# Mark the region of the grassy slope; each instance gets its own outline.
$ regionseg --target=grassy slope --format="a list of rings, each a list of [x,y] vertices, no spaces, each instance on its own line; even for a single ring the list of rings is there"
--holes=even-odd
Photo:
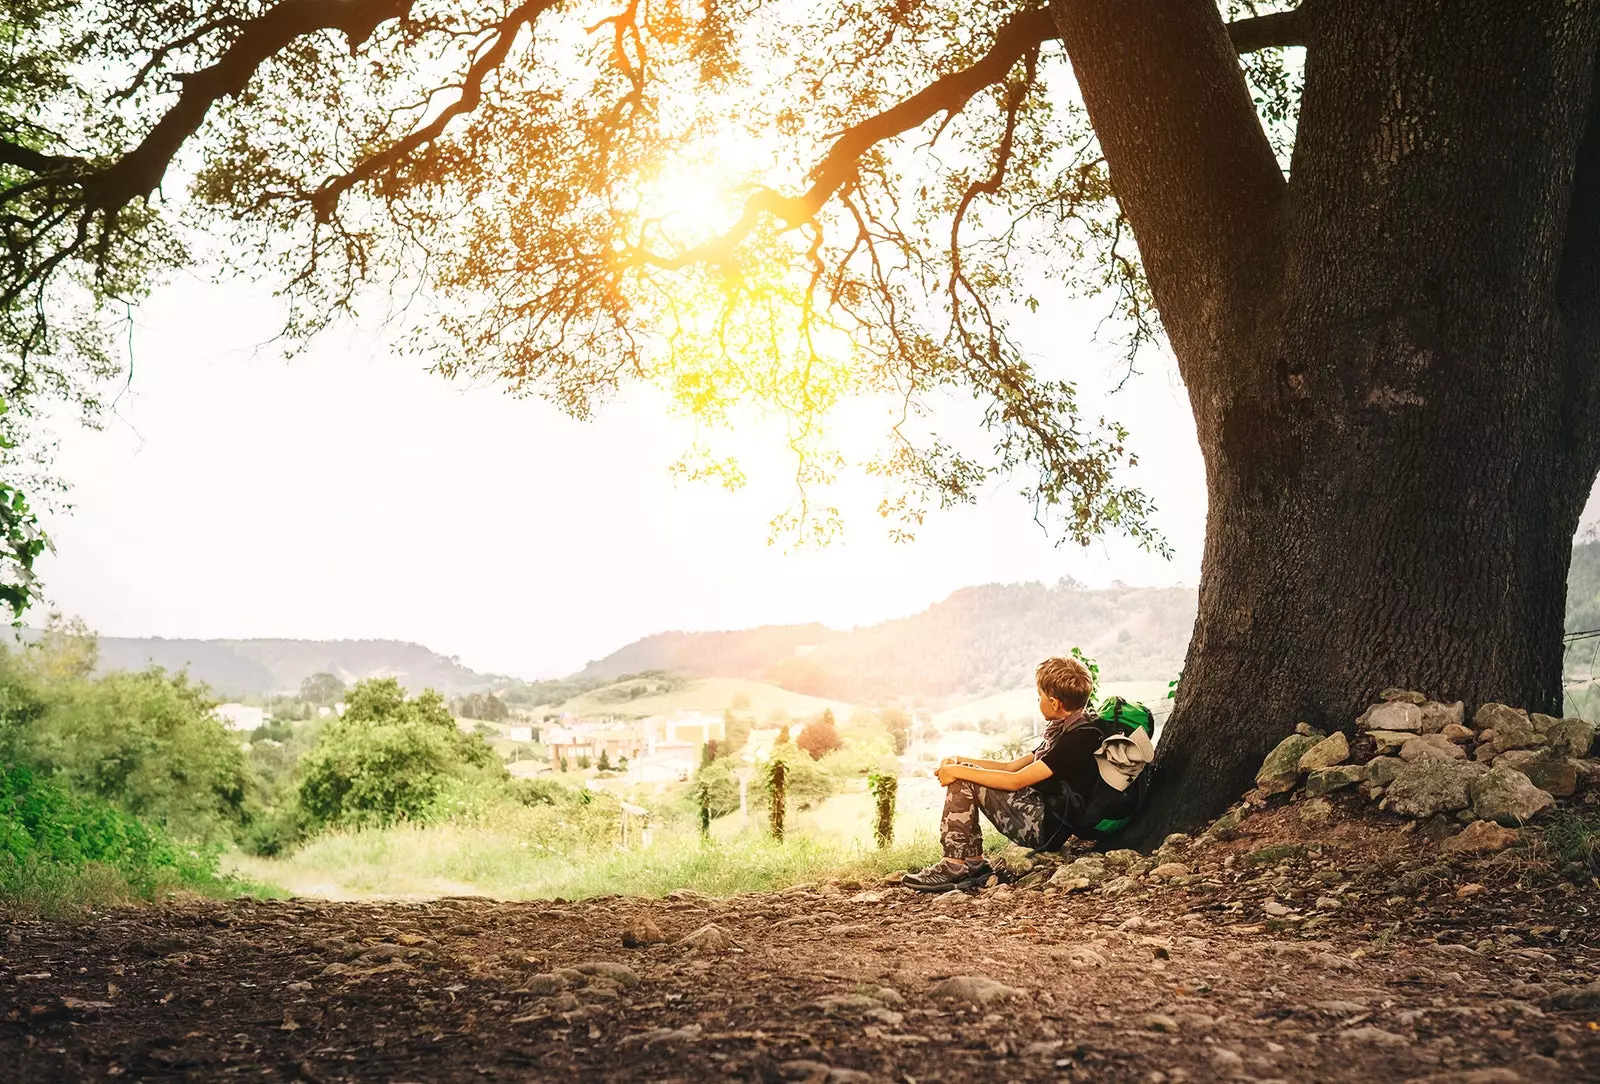
[[[776,714],[802,718],[817,715],[830,707],[840,718],[847,718],[852,709],[849,704],[793,692],[768,684],[741,678],[707,678],[693,681],[671,692],[620,702],[607,701],[598,696],[599,690],[571,699],[559,707],[562,712],[592,717],[610,715],[629,718],[637,718],[680,711],[697,711],[717,715],[734,706],[736,698],[744,697],[736,711],[754,717],[761,722]]]

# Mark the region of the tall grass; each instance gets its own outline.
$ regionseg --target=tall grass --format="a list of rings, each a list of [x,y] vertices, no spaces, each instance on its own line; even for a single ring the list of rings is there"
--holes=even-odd
[[[240,859],[237,872],[253,879],[271,881],[295,893],[335,897],[483,894],[503,898],[584,898],[603,895],[659,896],[681,887],[716,896],[772,890],[828,878],[862,879],[934,860],[938,843],[927,833],[885,851],[833,838],[795,835],[780,844],[754,829],[703,843],[694,832],[657,832],[649,847],[597,847],[566,854],[547,850],[502,828],[481,825],[447,824],[430,826],[399,826],[326,835],[282,860]]]

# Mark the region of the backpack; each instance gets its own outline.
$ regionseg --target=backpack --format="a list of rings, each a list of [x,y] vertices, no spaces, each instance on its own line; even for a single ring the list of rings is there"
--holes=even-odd
[[[1119,790],[1100,779],[1085,802],[1075,834],[1098,843],[1105,842],[1128,825],[1145,804],[1153,773],[1147,764],[1125,790]],[[1136,730],[1144,730],[1144,736],[1154,741],[1155,723],[1152,711],[1143,704],[1114,696],[1104,699],[1088,722],[1096,727],[1104,739],[1128,736]]]

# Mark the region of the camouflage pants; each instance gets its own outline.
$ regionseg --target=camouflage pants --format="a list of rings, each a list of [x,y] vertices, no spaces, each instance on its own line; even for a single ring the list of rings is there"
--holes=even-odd
[[[1037,847],[1044,841],[1045,813],[1043,798],[1035,789],[1027,788],[1012,792],[991,789],[965,781],[958,781],[947,787],[940,829],[944,856],[951,858],[968,858],[982,855],[982,832],[979,811],[1006,837],[1019,845],[1032,848]]]

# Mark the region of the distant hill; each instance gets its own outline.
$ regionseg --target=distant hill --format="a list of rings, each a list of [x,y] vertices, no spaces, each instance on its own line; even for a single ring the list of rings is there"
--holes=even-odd
[[[1179,670],[1196,611],[1196,592],[1189,588],[1114,588],[1090,590],[1066,580],[1052,587],[1037,583],[967,587],[916,615],[842,632],[819,625],[769,626],[741,632],[665,633],[641,639],[586,667],[579,676],[599,678],[659,669],[699,677],[741,677],[774,684],[800,693],[853,703],[906,697],[971,699],[1029,684],[1037,661],[1077,646],[1096,658],[1106,675],[1124,679],[1167,680]]]
[[[586,717],[611,715],[624,718],[641,718],[653,715],[687,711],[719,715],[730,708],[754,718],[760,725],[775,717],[807,718],[831,708],[840,719],[850,718],[850,704],[810,696],[743,678],[715,677],[689,680],[654,695],[623,699],[608,694],[616,687],[603,687],[561,704],[559,711]]]
[[[140,670],[154,664],[169,670],[187,670],[192,678],[210,685],[220,696],[239,697],[297,692],[304,678],[318,672],[332,673],[348,683],[368,677],[394,677],[413,693],[431,687],[448,696],[489,688],[495,677],[475,672],[420,645],[392,640],[346,640],[330,641],[271,639],[219,640],[99,637],[99,671]]]

